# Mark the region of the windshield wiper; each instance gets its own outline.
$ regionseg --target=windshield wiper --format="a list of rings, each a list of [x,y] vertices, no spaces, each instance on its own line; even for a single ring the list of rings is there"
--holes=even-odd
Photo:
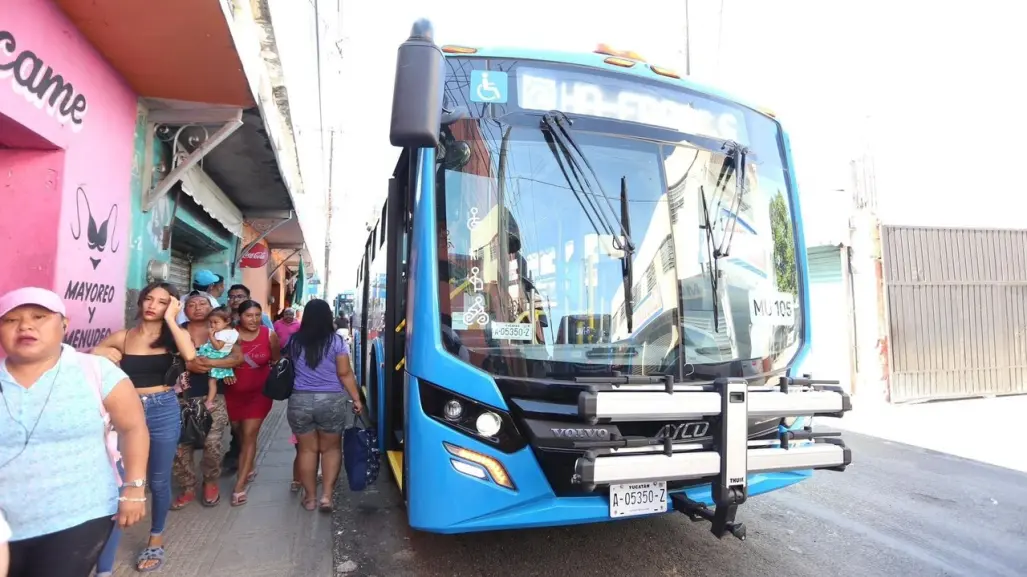
[[[565,125],[573,122],[562,112],[551,112],[542,115],[541,123],[546,140],[557,159],[558,164],[564,176],[593,226],[598,234],[610,236],[615,250],[633,252],[635,247],[628,234],[621,227],[621,235],[616,234],[615,227],[609,215],[615,211],[594,169]],[[594,197],[601,197],[606,203],[609,212],[604,211],[600,202]],[[598,189],[598,194],[586,176],[585,167]],[[572,182],[562,161],[565,160],[574,177]],[[572,186],[576,180],[580,191]]]
[[[704,187],[700,186],[699,191],[702,202],[703,216],[703,227],[706,233],[705,235],[708,259],[710,268],[710,285],[712,292],[712,300],[713,328],[714,332],[719,332],[719,261],[721,254],[714,239],[713,230],[713,222],[711,221],[708,204]]]
[[[622,274],[624,290],[624,306],[628,335],[633,332],[633,260],[632,256],[633,250],[626,251],[622,259]],[[620,199],[621,207],[621,225],[628,245],[633,247],[630,240],[630,221],[628,201],[626,176],[621,176],[621,183]]]
[[[736,142],[728,141],[722,147],[728,151],[728,157],[722,167],[714,189],[722,189],[733,172],[735,179],[735,193],[728,211],[728,217],[724,225],[724,232],[719,242],[714,239],[713,228],[714,220],[710,218],[709,206],[704,188],[700,185],[700,194],[702,201],[703,215],[708,257],[710,264],[710,285],[713,292],[712,299],[713,327],[715,332],[719,332],[719,280],[720,275],[719,260],[729,255],[736,227],[742,199],[746,191],[745,164],[750,151],[745,147]],[[717,210],[719,219],[721,209],[718,202]]]
[[[724,235],[715,248],[715,253],[721,257],[728,257],[735,231],[739,212],[741,208],[742,198],[746,193],[746,174],[745,165],[747,157],[750,153],[749,149],[734,141],[728,141],[722,147],[728,151],[728,162],[725,162],[718,177],[717,188],[722,188],[733,172],[735,179],[735,193],[730,207],[728,220],[725,226]]]
[[[585,186],[576,170],[571,164],[569,153],[563,144],[557,142],[557,133],[547,122],[543,116],[542,127],[543,136],[553,154],[558,166],[570,189],[596,234],[603,235],[600,225],[596,223],[594,210],[594,206],[589,200],[589,207],[586,206],[583,194]],[[607,223],[602,223],[603,230],[608,228]],[[568,171],[568,166],[573,174],[573,180]],[[604,215],[600,213],[598,217],[601,221]],[[568,158],[566,167],[563,158]],[[575,184],[576,180],[578,184],[576,188]]]
[[[605,200],[611,214],[615,210],[604,190],[596,172],[564,124],[572,122],[564,113],[552,112],[543,115],[541,121],[544,136],[567,183],[596,233],[601,236],[605,234],[611,237],[614,250],[622,251],[622,276],[624,280],[624,304],[628,333],[633,332],[633,303],[632,299],[633,273],[633,258],[635,247],[630,234],[630,222],[628,210],[626,177],[621,178],[621,213],[619,221],[620,234],[617,234],[608,213],[603,210],[599,201],[593,201],[594,197],[599,196]],[[593,189],[578,159],[584,164],[596,185],[599,194]],[[564,158],[574,177],[573,182],[564,165]],[[580,192],[574,185],[575,180],[580,188]],[[571,148],[577,156],[571,154]]]

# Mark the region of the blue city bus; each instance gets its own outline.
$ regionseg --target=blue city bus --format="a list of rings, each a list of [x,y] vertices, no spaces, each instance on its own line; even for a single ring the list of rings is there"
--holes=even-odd
[[[401,151],[379,219],[369,235],[357,276],[354,359],[366,403],[413,528],[439,534],[599,522],[678,511],[710,523],[714,535],[744,537],[746,527],[735,519],[737,508],[748,498],[804,481],[817,469],[844,470],[852,456],[837,433],[812,431],[813,416],[842,416],[851,401],[836,381],[819,381],[799,373],[810,348],[808,281],[798,196],[787,136],[771,114],[733,100],[628,53],[601,47],[593,53],[575,54],[435,45],[430,22],[420,20],[398,52],[390,139]]]
[[[335,313],[337,317],[343,317],[350,321],[355,312],[356,301],[355,296],[355,291],[351,290],[346,290],[336,296],[335,301]]]

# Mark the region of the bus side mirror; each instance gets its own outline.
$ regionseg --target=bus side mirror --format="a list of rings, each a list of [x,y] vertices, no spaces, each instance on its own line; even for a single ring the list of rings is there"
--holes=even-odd
[[[439,132],[441,123],[443,95],[443,53],[433,40],[434,32],[431,23],[425,19],[420,19],[412,26],[411,36],[399,47],[393,97],[390,136],[390,141],[393,146],[408,148],[436,147],[439,142]]]

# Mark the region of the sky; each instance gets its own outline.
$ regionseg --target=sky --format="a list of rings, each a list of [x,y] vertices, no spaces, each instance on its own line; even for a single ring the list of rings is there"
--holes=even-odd
[[[850,161],[868,152],[873,157],[880,217],[885,223],[933,226],[1023,228],[1027,191],[1013,169],[1025,152],[1027,84],[1021,81],[1027,37],[1016,25],[1027,21],[1027,3],[996,0],[950,2],[863,0],[691,0],[688,6],[691,23],[691,77],[773,110],[790,134],[809,238],[837,229],[846,216],[836,208],[853,186]],[[336,214],[344,215],[333,229],[332,285],[340,290],[352,287],[366,233],[365,225],[380,208],[399,152],[387,142],[396,51],[417,18],[428,17],[435,25],[438,44],[497,45],[590,52],[600,43],[638,52],[651,63],[685,71],[686,25],[684,0],[596,0],[588,3],[523,0],[509,4],[485,4],[474,10],[454,10],[459,4],[437,0],[393,0],[384,18],[381,4],[344,1],[341,32],[342,86],[337,102],[341,128],[335,159]]]

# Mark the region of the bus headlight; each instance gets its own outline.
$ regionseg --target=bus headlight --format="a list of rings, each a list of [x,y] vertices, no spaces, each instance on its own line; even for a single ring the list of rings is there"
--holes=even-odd
[[[479,434],[486,437],[495,437],[499,432],[502,425],[502,421],[498,414],[486,411],[480,414],[476,420],[476,428]]]
[[[513,453],[525,447],[527,443],[518,430],[510,413],[448,390],[423,379],[418,379],[421,407],[426,415],[437,422],[462,433],[505,453]]]
[[[459,421],[463,414],[463,407],[459,401],[452,398],[451,400],[447,401],[443,408],[443,413],[446,420],[451,421]]]

